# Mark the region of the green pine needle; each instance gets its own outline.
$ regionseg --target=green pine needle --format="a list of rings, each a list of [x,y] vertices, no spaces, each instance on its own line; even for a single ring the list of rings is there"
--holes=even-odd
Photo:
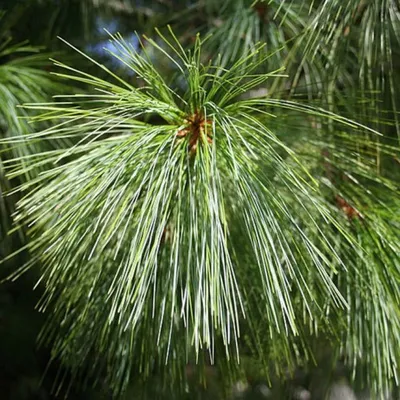
[[[42,282],[46,291],[40,309],[51,308],[51,317],[42,338],[52,343],[55,358],[59,356],[77,375],[87,367],[96,378],[105,375],[116,393],[125,387],[132,373],[146,376],[172,365],[182,370],[188,359],[202,360],[205,350],[211,363],[224,356],[239,360],[242,341],[241,332],[251,332],[251,340],[257,342],[259,356],[269,347],[270,354],[291,364],[298,345],[307,354],[307,338],[321,331],[337,333],[358,300],[345,285],[359,281],[365,295],[372,286],[379,294],[383,284],[393,282],[392,291],[377,304],[376,324],[384,325],[398,298],[398,285],[391,274],[380,276],[381,265],[371,266],[370,279],[356,272],[358,262],[363,263],[365,242],[359,241],[352,225],[324,194],[324,181],[314,174],[306,156],[281,138],[286,113],[339,126],[338,131],[349,132],[349,147],[362,135],[377,137],[377,132],[331,112],[294,102],[267,98],[242,99],[253,88],[281,76],[283,69],[259,74],[257,69],[267,58],[259,44],[243,59],[227,70],[220,61],[205,60],[201,51],[203,42],[198,35],[193,49],[186,53],[171,29],[165,35],[159,32],[156,39],[145,38],[139,52],[117,35],[111,37],[119,51],[114,55],[135,73],[135,82],[127,82],[94,60],[90,60],[109,74],[110,80],[103,80],[58,62],[58,77],[90,86],[91,93],[58,97],[56,102],[26,105],[25,109],[41,113],[31,118],[33,122],[50,124],[47,129],[13,138],[8,142],[16,146],[22,143],[34,144],[61,139],[73,143],[66,150],[49,150],[16,159],[10,170],[11,177],[25,174],[29,168],[44,167],[44,171],[18,188],[24,195],[18,206],[16,222],[27,227],[31,239],[28,246],[33,258],[15,276],[38,262],[42,268]],[[150,51],[157,51],[176,71],[176,79],[168,82],[153,64]],[[389,362],[400,352],[387,350],[383,360]],[[380,377],[394,373],[393,369],[384,367],[377,372]],[[400,332],[399,324],[393,324],[391,340]],[[317,150],[319,137],[316,133],[309,141]],[[354,252],[356,261],[347,262],[347,251]],[[263,341],[255,330],[255,326],[264,330]],[[364,345],[353,344],[353,351],[364,350]],[[369,337],[372,342],[385,346],[384,341]],[[335,147],[325,136],[323,145]],[[21,159],[29,161],[29,167],[21,166]],[[376,233],[367,242],[379,240]]]

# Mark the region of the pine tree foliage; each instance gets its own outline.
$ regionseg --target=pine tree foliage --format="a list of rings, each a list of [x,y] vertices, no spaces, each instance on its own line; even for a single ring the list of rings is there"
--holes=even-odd
[[[283,375],[318,358],[313,341],[326,340],[335,359],[344,359],[356,378],[361,378],[376,394],[397,382],[399,359],[400,244],[399,155],[395,67],[398,62],[399,8],[398,1],[330,0],[295,2],[227,0],[221,4],[208,0],[190,3],[187,9],[177,13],[175,5],[155,0],[149,10],[163,10],[174,26],[130,43],[119,34],[111,34],[111,55],[128,73],[121,75],[74,46],[69,47],[99,70],[79,68],[55,60],[56,78],[85,89],[53,100],[18,97],[33,127],[0,142],[13,150],[13,160],[8,163],[8,179],[22,179],[17,191],[22,195],[15,218],[16,226],[27,231],[30,262],[14,272],[13,278],[39,264],[45,293],[39,308],[50,315],[40,340],[52,346],[54,359],[61,359],[76,379],[83,375],[98,381],[106,380],[116,395],[123,392],[131,379],[161,378],[167,387],[186,381],[185,365],[199,364],[199,379],[204,381],[208,363],[216,364],[227,385],[242,375],[249,357],[263,376]],[[160,21],[159,15],[146,12],[141,31],[147,31]]]
[[[25,43],[14,43],[4,26],[0,31],[0,139],[19,137],[19,145],[10,147],[0,144],[0,230],[2,238],[6,238],[11,226],[10,216],[15,207],[15,197],[11,194],[14,183],[9,181],[5,169],[8,161],[18,158],[18,164],[26,171],[19,179],[28,180],[37,172],[27,166],[26,157],[39,152],[44,149],[61,147],[62,142],[58,141],[44,145],[39,143],[27,142],[21,137],[33,131],[26,119],[20,118],[27,115],[25,111],[16,107],[27,102],[39,102],[48,101],[51,97],[50,93],[59,93],[64,91],[63,85],[52,78],[46,70],[51,65],[48,60],[50,54],[40,53],[41,49]],[[4,239],[1,253],[3,258],[7,253],[8,240]],[[6,18],[0,12],[0,24]]]

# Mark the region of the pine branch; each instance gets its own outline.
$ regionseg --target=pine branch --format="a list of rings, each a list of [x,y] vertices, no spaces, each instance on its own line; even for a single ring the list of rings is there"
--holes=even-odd
[[[336,336],[361,296],[347,290],[361,278],[363,284],[362,297],[372,288],[393,284],[391,295],[381,299],[380,312],[372,326],[386,323],[388,314],[382,311],[394,309],[399,290],[395,269],[383,277],[381,263],[371,265],[372,273],[357,273],[357,261],[364,264],[363,241],[359,242],[352,224],[324,193],[323,180],[314,174],[305,156],[286,143],[281,134],[291,130],[286,114],[304,120],[313,119],[340,127],[334,132],[350,132],[345,141],[331,145],[331,137],[306,138],[312,147],[313,168],[321,157],[321,145],[346,156],[339,166],[345,171],[347,162],[358,171],[366,173],[365,162],[351,164],[352,147],[359,139],[359,135],[379,136],[378,132],[332,112],[295,102],[266,98],[241,99],[241,95],[282,75],[282,69],[260,74],[257,69],[268,57],[259,44],[245,57],[227,69],[220,59],[204,64],[201,50],[204,43],[198,35],[192,50],[186,52],[170,28],[167,34],[159,32],[156,39],[147,38],[139,53],[119,35],[111,36],[118,51],[115,55],[144,85],[127,82],[99,63],[77,50],[109,75],[109,80],[104,80],[59,62],[57,77],[90,85],[92,93],[58,97],[57,102],[25,105],[25,109],[40,113],[31,120],[49,124],[49,129],[11,138],[8,142],[17,147],[21,142],[32,144],[61,138],[74,144],[64,151],[48,150],[30,156],[31,167],[46,166],[45,171],[19,188],[25,194],[18,206],[17,223],[29,228],[31,260],[22,271],[39,261],[42,266],[42,282],[47,290],[40,308],[53,310],[42,339],[53,343],[54,357],[60,356],[76,377],[91,362],[90,372],[96,379],[104,375],[117,394],[124,389],[133,371],[147,377],[157,370],[164,370],[167,363],[182,371],[188,359],[201,360],[206,350],[211,363],[224,353],[229,360],[237,360],[242,346],[241,331],[248,331],[260,357],[266,352],[290,365],[300,352],[309,355],[309,337],[322,331]],[[157,53],[176,70],[176,80],[168,81],[153,65],[152,52]],[[391,324],[391,335],[368,337],[379,348],[400,333],[396,324]],[[383,379],[394,373],[393,369],[377,367],[374,378],[380,386]],[[14,177],[25,173],[26,169],[19,166],[19,157],[10,174]],[[254,330],[255,324],[269,333],[266,344]],[[398,352],[383,355],[386,362],[395,358]],[[354,344],[354,352],[365,348]],[[366,189],[362,195],[373,198]],[[353,253],[349,263],[347,253]]]

